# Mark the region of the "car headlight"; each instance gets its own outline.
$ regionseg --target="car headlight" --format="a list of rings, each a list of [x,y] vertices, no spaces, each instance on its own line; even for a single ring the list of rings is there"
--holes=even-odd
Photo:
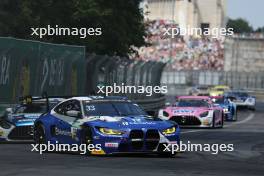
[[[169,117],[169,113],[168,113],[165,111],[163,111],[163,116],[168,117]]]
[[[225,108],[223,109],[224,113],[225,113],[229,112],[228,108]]]
[[[207,112],[204,112],[200,114],[200,117],[204,117],[208,116],[209,112],[210,111],[205,111]]]
[[[4,132],[4,131],[0,129],[0,136],[3,136]]]
[[[124,131],[117,130],[108,128],[99,128],[99,131],[104,134],[109,135],[120,135],[124,134]]]
[[[176,127],[174,126],[172,127],[164,130],[161,132],[165,135],[171,134],[175,133],[176,129]]]
[[[0,127],[2,127],[4,129],[10,129],[11,127],[11,126],[6,120],[2,119],[0,119]]]

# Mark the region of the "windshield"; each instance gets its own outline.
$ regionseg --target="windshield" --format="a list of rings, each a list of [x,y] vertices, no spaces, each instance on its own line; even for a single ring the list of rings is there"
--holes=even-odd
[[[222,92],[226,90],[223,88],[214,88],[211,90],[216,91],[221,91]]]
[[[85,102],[84,105],[84,111],[86,116],[117,116],[136,115],[146,115],[146,113],[137,105],[132,103],[126,102]]]
[[[33,104],[31,105],[23,105],[18,108],[15,113],[42,113],[46,112],[46,109],[47,111],[46,105],[42,104],[43,105],[37,104],[39,105]]]
[[[248,93],[244,92],[236,92],[234,93],[236,96],[243,97],[247,97],[248,95]]]
[[[196,99],[180,99],[178,105],[176,106],[181,107],[209,107],[209,105],[207,101],[206,100]]]
[[[198,90],[208,90],[208,87],[197,87]]]

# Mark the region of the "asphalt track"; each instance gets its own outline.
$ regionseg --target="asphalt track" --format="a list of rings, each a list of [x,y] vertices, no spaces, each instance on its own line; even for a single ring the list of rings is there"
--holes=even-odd
[[[210,152],[188,152],[180,153],[174,158],[164,158],[153,156],[144,156],[140,155],[134,156],[118,156],[104,157],[86,156],[74,154],[48,153],[41,155],[35,152],[30,152],[31,148],[30,144],[0,144],[0,176],[47,176],[60,175],[64,176],[89,175],[95,176],[110,175],[132,176],[139,175],[145,176],[149,175],[154,176],[159,175],[163,176],[168,175],[205,175],[211,176],[215,175],[228,176],[245,175],[249,176],[258,175],[264,176],[264,103],[258,103],[256,112],[246,111],[248,110],[239,111],[239,118],[238,122],[226,122],[224,129],[208,129],[204,130],[198,129],[182,129],[182,141],[189,141],[193,143],[217,143],[234,144],[235,151],[231,152],[223,152],[213,156]]]

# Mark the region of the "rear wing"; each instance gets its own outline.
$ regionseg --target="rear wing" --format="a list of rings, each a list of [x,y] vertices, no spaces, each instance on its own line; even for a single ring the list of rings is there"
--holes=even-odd
[[[20,97],[19,98],[19,102],[24,105],[31,104],[35,101],[44,100],[43,97],[34,97],[30,95],[26,95],[28,96]]]
[[[47,108],[46,111],[48,112],[50,109],[50,102],[54,102],[58,103],[64,100],[64,99],[71,98],[70,96],[48,96],[48,95],[45,91],[44,93],[43,91],[42,96],[35,96],[29,95],[21,97],[19,97],[19,101],[21,105],[32,105],[34,103],[45,103]]]

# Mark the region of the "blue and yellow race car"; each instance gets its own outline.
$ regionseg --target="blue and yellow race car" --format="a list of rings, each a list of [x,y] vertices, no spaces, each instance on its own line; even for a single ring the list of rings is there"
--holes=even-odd
[[[34,126],[34,139],[37,144],[45,144],[49,143],[54,144],[76,144],[80,145],[85,144],[101,145],[100,150],[87,151],[87,153],[95,155],[126,153],[155,153],[168,156],[169,152],[164,152],[164,144],[174,144],[179,142],[179,137],[180,131],[179,127],[175,122],[165,121],[148,115],[136,104],[126,98],[118,97],[119,98],[113,97],[89,96],[91,97],[72,97],[62,102],[36,120]]]
[[[225,95],[227,97],[235,104],[236,104],[237,107],[244,107],[250,109],[248,110],[252,110],[255,111],[256,103],[256,97],[249,95],[249,93],[243,90],[231,90],[233,91],[226,92]]]
[[[228,97],[224,96],[215,96],[211,97],[211,98],[215,105],[219,106],[223,109],[224,115],[226,121],[237,121],[237,109],[236,104],[230,101]]]

